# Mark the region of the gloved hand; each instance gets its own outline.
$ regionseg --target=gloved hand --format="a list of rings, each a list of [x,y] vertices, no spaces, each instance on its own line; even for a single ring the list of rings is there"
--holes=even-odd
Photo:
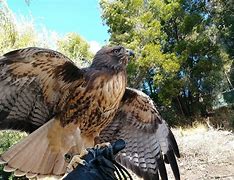
[[[115,157],[119,151],[120,151],[125,148],[125,144],[126,145],[124,140],[120,139],[115,142],[109,147],[105,147],[100,149],[96,148],[88,149],[89,153],[82,158],[88,163],[84,165],[79,164],[74,170],[65,177],[62,179],[67,180],[115,180],[128,179],[132,180],[132,178],[125,168],[115,161]]]

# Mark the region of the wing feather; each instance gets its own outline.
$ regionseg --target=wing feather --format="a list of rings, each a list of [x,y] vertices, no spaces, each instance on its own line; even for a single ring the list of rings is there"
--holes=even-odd
[[[141,92],[133,89],[127,88],[118,111],[112,122],[100,133],[100,141],[111,142],[121,138],[126,141],[126,148],[122,150],[117,159],[122,164],[146,180],[150,180],[159,179],[159,173],[162,180],[168,179],[165,163],[167,159],[170,164],[176,180],[180,180],[180,175],[175,156],[179,157],[179,150],[175,139],[165,120],[163,120],[156,108],[155,104],[153,102],[148,96]]]
[[[29,48],[12,51],[0,57],[0,129],[12,129],[26,131],[30,133],[51,119],[59,111],[57,107],[60,99],[63,99],[65,94],[70,94],[66,91],[72,90],[71,84],[79,84],[83,82],[83,70],[75,66],[69,58],[53,50],[32,47]]]

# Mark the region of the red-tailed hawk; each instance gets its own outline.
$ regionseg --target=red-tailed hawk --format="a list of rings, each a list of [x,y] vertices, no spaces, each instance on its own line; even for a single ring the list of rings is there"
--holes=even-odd
[[[76,66],[65,56],[55,51],[38,48],[30,48],[22,49],[10,52],[4,55],[0,59],[0,129],[11,129],[25,131],[31,134],[0,156],[0,163],[5,164],[4,170],[12,172],[17,176],[21,176],[25,175],[30,178],[37,176],[42,177],[50,175],[57,176],[63,176],[68,165],[64,158],[66,153],[83,154],[86,152],[86,148],[94,146],[94,139],[100,135],[99,142],[112,142],[120,137],[126,141],[127,146],[117,158],[122,164],[131,169],[137,174],[145,179],[158,179],[158,171],[163,179],[167,179],[167,175],[164,163],[164,161],[170,163],[176,179],[180,178],[175,156],[179,157],[179,153],[177,145],[173,135],[166,123],[159,114],[152,100],[147,96],[141,92],[130,88],[126,88],[127,83],[126,68],[130,52],[121,46],[115,47],[105,47],[97,52],[90,67],[81,69]]]

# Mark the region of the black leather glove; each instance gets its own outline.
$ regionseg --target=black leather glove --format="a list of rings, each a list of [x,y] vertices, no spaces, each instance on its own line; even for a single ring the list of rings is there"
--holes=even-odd
[[[120,151],[125,148],[125,144],[126,145],[124,140],[120,139],[115,142],[109,147],[105,147],[100,149],[96,148],[88,149],[89,153],[82,158],[87,162],[85,166],[80,164],[70,173],[63,179],[65,180],[115,180],[128,179],[132,180],[132,178],[125,168],[115,161],[115,157],[119,151]]]

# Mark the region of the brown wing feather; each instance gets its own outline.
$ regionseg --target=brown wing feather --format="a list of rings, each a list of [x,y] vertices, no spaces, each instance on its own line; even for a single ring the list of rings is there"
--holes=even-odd
[[[78,84],[82,83],[83,71],[77,67],[66,57],[58,52],[46,49],[32,47],[29,48],[12,51],[0,57],[0,129],[13,129],[31,132],[52,118],[57,112],[57,105],[59,101],[66,97],[67,89],[72,89],[70,84]],[[73,82],[77,81],[77,83]]]
[[[0,156],[0,163],[6,164],[5,171],[15,171],[15,175],[21,176],[26,173],[26,177],[32,177],[36,175],[61,175],[65,173],[65,168],[64,155],[69,151],[79,154],[85,148],[93,146],[94,138],[99,131],[107,124],[111,121],[117,110],[126,86],[126,77],[125,68],[127,60],[126,50],[121,47],[117,54],[113,52],[113,48],[106,48],[102,49],[95,55],[93,63],[90,68],[82,69],[78,68],[67,58],[61,54],[51,50],[36,48],[29,48],[15,51],[5,54],[0,60],[0,129],[9,128],[25,130],[32,133],[26,138]],[[32,132],[35,128],[36,131]]]
[[[164,162],[169,162],[173,171],[174,175],[176,179],[180,179],[179,171],[175,156],[180,157],[179,152],[177,144],[173,135],[166,122],[162,119],[157,110],[152,100],[142,92],[133,89],[127,88],[122,100],[121,105],[118,111],[111,124],[102,131],[100,135],[100,140],[104,142],[109,141],[114,141],[120,138],[125,140],[127,144],[125,149],[121,151],[121,152],[117,158],[118,161],[146,180],[160,179],[158,174],[159,172],[162,179],[167,179],[167,174]]]

